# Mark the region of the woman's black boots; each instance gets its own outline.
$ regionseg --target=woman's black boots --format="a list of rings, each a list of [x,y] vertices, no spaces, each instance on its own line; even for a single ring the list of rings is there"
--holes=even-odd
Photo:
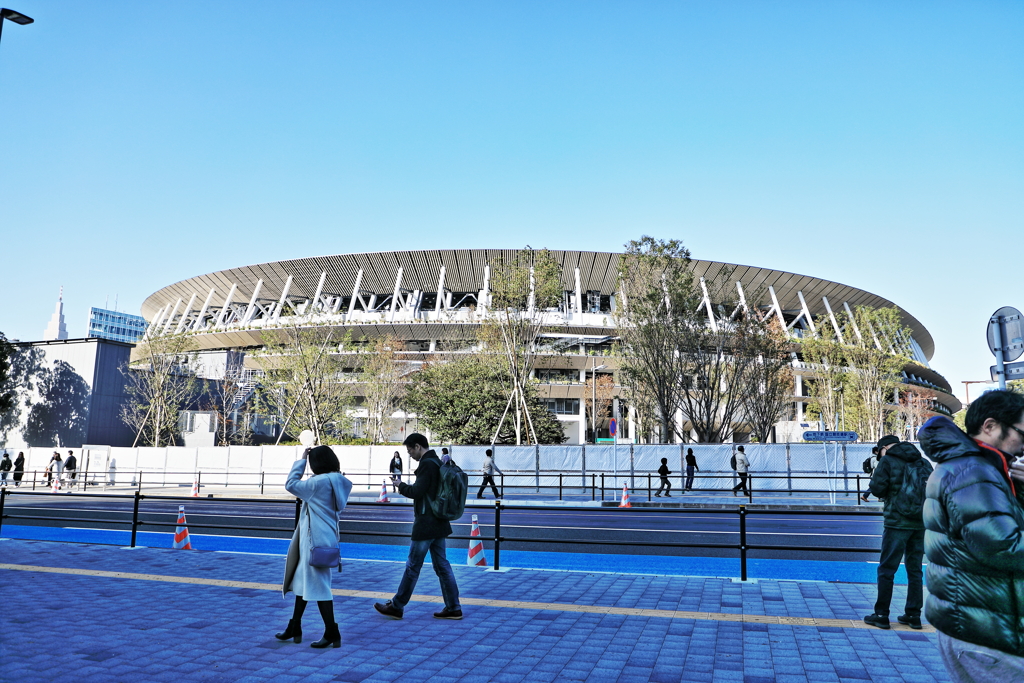
[[[339,648],[341,644],[341,635],[337,623],[333,622],[327,625],[323,638],[310,644],[312,648],[326,648],[330,646],[335,648]]]
[[[302,635],[301,622],[298,618],[289,620],[287,628],[284,632],[275,634],[276,639],[284,641],[293,638],[295,643],[302,643]]]

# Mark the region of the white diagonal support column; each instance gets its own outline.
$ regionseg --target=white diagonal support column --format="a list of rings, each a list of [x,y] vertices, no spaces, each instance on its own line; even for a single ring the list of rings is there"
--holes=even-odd
[[[812,317],[801,290],[800,292],[799,289],[797,293],[802,309],[802,313],[812,333],[816,333],[816,328]]]
[[[159,310],[147,329],[145,337],[151,337],[154,333],[155,329],[158,327],[167,308],[167,304]]]
[[[398,305],[403,274],[403,269],[400,265],[397,272],[389,314],[389,322],[393,322]]]
[[[177,313],[178,309],[182,302],[182,300],[179,296],[171,312],[167,318],[162,331],[162,334],[167,334],[170,328],[170,326],[174,318]]]
[[[254,289],[241,324],[247,324],[253,320],[257,310],[257,303],[263,284],[263,280],[259,279]]]
[[[280,319],[283,309],[287,301],[288,294],[293,281],[292,275],[289,275],[283,288],[281,296],[273,315],[273,321],[275,322]]]
[[[197,331],[202,323],[203,319],[207,312],[211,301],[215,293],[215,288],[211,288],[197,317],[191,328],[192,331]]]
[[[715,318],[705,279],[702,276],[700,283],[703,294],[703,301],[702,306],[706,308],[709,320],[712,329],[716,334],[718,331],[718,325]]]
[[[845,344],[841,329],[826,297],[823,295],[822,300],[824,304],[840,344]]]
[[[318,305],[319,305],[321,296],[327,275],[326,271],[322,271],[315,294],[306,312],[307,317],[311,317],[315,312]],[[327,307],[325,304],[324,308],[326,311]]]
[[[853,313],[850,308],[848,302],[844,301],[843,306],[849,317],[850,322],[857,337],[859,342],[863,343],[863,337],[861,331],[860,331]]]
[[[736,281],[736,284],[739,296],[739,303],[729,318],[732,320],[741,309],[746,315],[749,311],[742,286],[740,281]]]
[[[196,298],[197,298],[197,294],[193,292],[187,305],[183,311],[178,324],[175,329],[175,334],[179,333],[183,330]]]
[[[363,275],[363,270],[359,269],[352,292],[348,313],[350,315],[354,313],[357,301],[361,298],[359,292]]]
[[[439,313],[441,310],[444,297],[444,290],[446,269],[444,265],[441,265],[436,295],[435,309],[435,313]]]
[[[484,265],[484,278],[483,287],[480,292],[478,303],[481,313],[486,313],[490,306],[490,270],[489,265]]]
[[[530,267],[530,291],[528,301],[528,313],[532,316],[535,310],[536,304],[535,270],[533,266]]]
[[[222,306],[222,309],[217,321],[215,327],[220,328],[226,324],[231,314],[231,306],[234,296],[237,291],[237,284],[233,283],[225,300]]]
[[[581,314],[583,310],[582,301],[582,293],[580,273],[578,266],[575,270],[575,313]]]
[[[776,314],[782,329],[784,330],[788,329],[785,320],[782,309],[773,286],[769,285],[768,288],[773,305]]]

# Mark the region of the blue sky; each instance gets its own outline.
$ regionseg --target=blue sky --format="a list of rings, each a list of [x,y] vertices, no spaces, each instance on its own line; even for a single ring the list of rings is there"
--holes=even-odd
[[[993,361],[983,342],[986,319],[1000,305],[1024,306],[1016,256],[1024,213],[1024,8],[1020,2],[541,2],[499,3],[277,2],[153,3],[8,0],[37,23],[26,27],[5,23],[0,53],[0,332],[24,340],[41,338],[61,284],[71,336],[85,335],[88,308],[118,297],[119,309],[137,313],[144,298],[166,284],[214,270],[272,260],[343,252],[448,247],[537,247],[612,250],[642,234],[683,239],[695,257],[783,269],[842,282],[886,296],[911,312],[931,330],[938,350],[931,364],[962,392],[961,380],[984,379]]]

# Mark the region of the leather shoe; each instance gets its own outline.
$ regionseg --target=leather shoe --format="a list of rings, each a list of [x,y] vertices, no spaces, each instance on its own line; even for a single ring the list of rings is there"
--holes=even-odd
[[[884,616],[876,614],[872,614],[864,617],[863,621],[868,624],[875,627],[886,630],[890,629],[890,622],[887,616]]]
[[[918,630],[922,629],[921,618],[918,616],[901,615],[896,620],[901,624],[906,625],[913,629]]]
[[[385,603],[374,603],[374,608],[383,615],[396,619],[402,619],[404,613],[393,605],[392,601],[389,600]]]
[[[451,610],[446,607],[441,611],[433,614],[434,618],[442,619],[461,620],[463,617],[462,610],[460,609]]]

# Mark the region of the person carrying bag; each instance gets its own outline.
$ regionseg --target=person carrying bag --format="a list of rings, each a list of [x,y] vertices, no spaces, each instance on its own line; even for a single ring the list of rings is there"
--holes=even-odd
[[[325,633],[321,639],[311,644],[313,648],[340,647],[341,637],[334,615],[331,587],[331,569],[340,566],[338,523],[339,514],[344,509],[353,484],[340,473],[340,464],[332,449],[324,445],[306,450],[302,458],[294,463],[285,485],[286,490],[303,501],[297,525],[288,549],[282,591],[283,596],[290,591],[296,593],[293,614],[286,630],[274,636],[280,640],[293,639],[297,644],[302,640],[301,618],[308,601],[316,601],[325,625]],[[314,476],[302,481],[307,463]]]

